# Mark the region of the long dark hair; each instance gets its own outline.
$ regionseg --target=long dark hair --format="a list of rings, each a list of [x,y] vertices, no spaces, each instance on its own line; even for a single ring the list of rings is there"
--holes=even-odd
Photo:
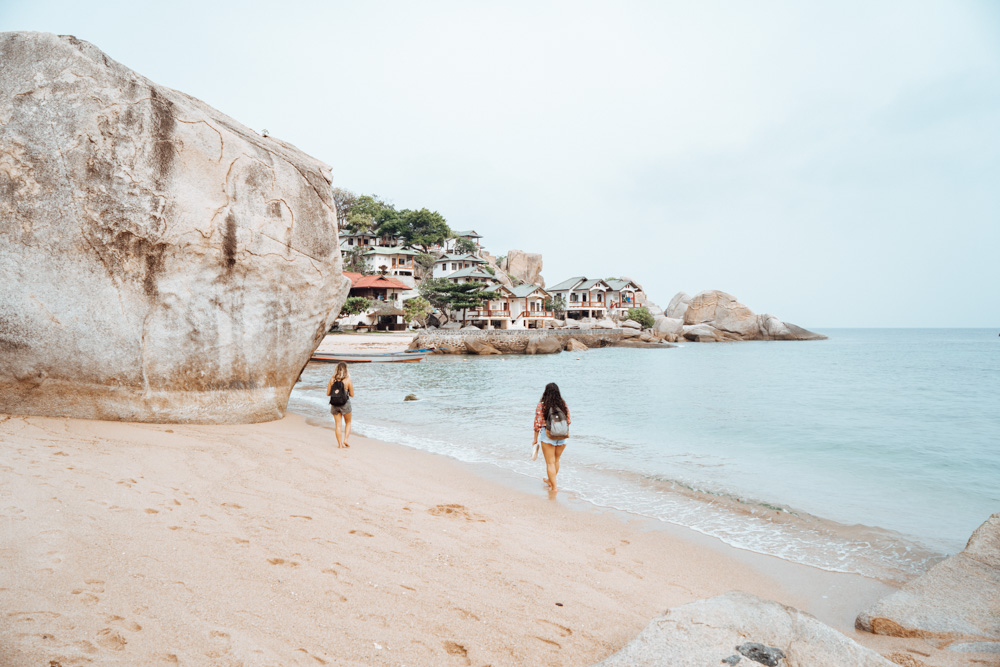
[[[557,407],[562,409],[565,414],[568,410],[566,404],[561,395],[558,386],[554,383],[548,383],[545,388],[541,400],[543,407],[543,414],[547,416],[551,409]]]

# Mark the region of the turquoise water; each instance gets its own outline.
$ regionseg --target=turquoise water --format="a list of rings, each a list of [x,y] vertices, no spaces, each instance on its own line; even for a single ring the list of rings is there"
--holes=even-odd
[[[905,581],[945,555],[961,550],[972,531],[1000,506],[1000,339],[994,330],[826,330],[829,341],[687,344],[671,350],[603,349],[547,356],[429,357],[424,363],[353,365],[355,431],[366,435],[534,477],[544,474],[544,464],[529,461],[533,411],[546,382],[557,381],[572,412],[572,434],[560,475],[560,489],[587,502],[693,528],[735,546],[829,569]],[[323,394],[331,366],[311,363],[289,401],[291,411],[329,418]],[[403,402],[407,393],[415,393],[421,401]]]

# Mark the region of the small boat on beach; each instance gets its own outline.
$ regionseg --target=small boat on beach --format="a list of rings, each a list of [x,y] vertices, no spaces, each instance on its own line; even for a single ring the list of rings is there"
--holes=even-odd
[[[312,361],[331,363],[343,362],[348,363],[409,363],[422,361],[434,348],[410,350],[401,352],[381,353],[377,354],[355,353],[314,352],[310,359]]]

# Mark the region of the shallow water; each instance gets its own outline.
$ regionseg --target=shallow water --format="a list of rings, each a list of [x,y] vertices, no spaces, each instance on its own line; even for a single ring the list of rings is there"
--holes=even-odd
[[[1000,339],[994,330],[828,330],[828,341],[784,343],[688,344],[672,350],[604,349],[547,356],[460,357],[434,356],[419,364],[353,364],[355,429],[357,433],[535,477],[545,474],[543,463],[529,461],[533,410],[547,381],[558,382],[570,408],[573,426],[559,481],[561,489],[591,503],[689,527],[739,547],[833,570],[856,572],[885,579],[905,580],[962,548],[972,531],[1000,506]],[[329,419],[324,391],[332,366],[311,363],[291,396],[289,410]],[[402,401],[411,392],[421,400]]]

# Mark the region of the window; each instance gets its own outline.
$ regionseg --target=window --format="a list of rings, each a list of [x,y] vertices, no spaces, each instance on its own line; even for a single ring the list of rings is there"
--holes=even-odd
[[[570,302],[577,302],[577,294],[575,293],[571,293],[570,298]]]
[[[349,238],[348,241],[349,246],[353,246],[354,244],[354,240],[353,238]]]
[[[603,294],[602,292],[598,292],[597,295],[597,302],[603,302]]]

